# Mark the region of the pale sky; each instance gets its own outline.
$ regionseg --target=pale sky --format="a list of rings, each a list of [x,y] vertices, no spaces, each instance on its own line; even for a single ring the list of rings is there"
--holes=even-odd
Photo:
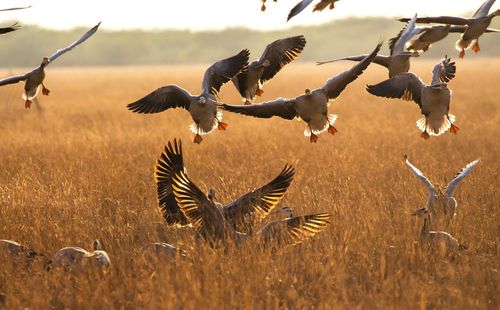
[[[316,1],[289,22],[285,22],[289,10],[300,0],[266,0],[267,10],[263,14],[260,10],[261,0],[120,0],[1,0],[0,4],[2,8],[32,5],[29,9],[18,11],[0,12],[0,21],[17,20],[22,24],[36,24],[46,28],[65,29],[79,26],[86,27],[102,20],[101,28],[113,30],[128,29],[188,29],[192,30],[221,29],[229,27],[243,27],[266,30],[271,29],[280,29],[300,25],[308,25],[322,23],[351,16],[383,16],[392,17],[413,15],[416,11],[420,16],[464,14],[475,11],[485,0],[340,0],[333,11],[327,10],[313,13],[312,8]],[[496,3],[492,10],[500,6]]]

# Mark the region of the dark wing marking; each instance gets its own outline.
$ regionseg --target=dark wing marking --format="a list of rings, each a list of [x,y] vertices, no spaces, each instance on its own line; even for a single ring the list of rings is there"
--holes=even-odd
[[[7,27],[1,27],[0,30],[0,35],[3,34],[7,33],[20,29],[20,26],[16,23],[12,24],[11,26]]]
[[[127,105],[128,109],[134,112],[141,113],[158,113],[171,108],[183,108],[188,110],[191,102],[191,94],[185,90],[176,85],[171,85],[159,88],[141,99],[137,100],[137,101]]]
[[[269,66],[265,68],[260,79],[262,84],[271,79],[285,66],[297,58],[305,47],[306,41],[303,35],[301,35],[278,40],[277,40],[268,45],[261,57],[259,62],[262,63],[266,60],[270,62]]]
[[[279,99],[272,101],[254,105],[233,105],[223,104],[222,109],[232,112],[251,116],[261,118],[270,118],[274,116],[278,116],[285,119],[290,120],[294,119],[297,115],[295,108],[295,101],[293,100],[283,98],[279,98]]]
[[[373,60],[379,51],[382,45],[382,42],[380,42],[373,51],[357,64],[350,69],[339,74],[329,79],[322,88],[322,89],[325,94],[329,99],[333,99],[339,96],[342,91],[347,87],[347,85],[357,79],[369,65]]]
[[[246,48],[234,56],[218,61],[209,67],[205,72],[202,84],[202,89],[203,93],[211,94],[215,95],[219,92],[222,85],[226,83],[243,70],[248,64],[249,52]]]
[[[157,195],[159,206],[159,210],[166,222],[168,226],[184,226],[189,225],[189,222],[180,209],[173,193],[172,182],[174,175],[181,171],[185,171],[182,153],[182,145],[180,140],[178,141],[174,139],[173,143],[169,142],[167,146],[165,146],[164,151],[161,155],[155,167],[154,173],[157,190]]]
[[[99,22],[98,24],[85,33],[84,35],[77,40],[72,43],[68,46],[62,49],[57,50],[54,54],[49,57],[49,63],[53,62],[56,59],[65,53],[71,50],[75,47],[79,45],[84,42],[93,35],[94,35],[98,28],[100,24]]]
[[[372,94],[376,96],[384,97],[389,98],[399,98],[407,101],[414,100],[421,108],[421,94],[422,90],[425,86],[423,82],[413,73],[402,73],[375,85],[367,85],[367,91]]]

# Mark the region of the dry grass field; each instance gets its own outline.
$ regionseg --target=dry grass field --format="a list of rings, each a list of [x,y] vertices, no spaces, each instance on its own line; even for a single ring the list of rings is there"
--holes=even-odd
[[[40,96],[40,105],[25,111],[21,98],[22,84],[0,87],[0,239],[12,239],[51,255],[64,246],[90,247],[93,239],[99,238],[110,255],[113,265],[107,274],[89,273],[75,275],[58,271],[44,272],[39,265],[27,270],[3,263],[0,269],[0,292],[4,308],[65,308],[258,309],[416,308],[425,309],[498,309],[500,305],[500,106],[498,100],[500,62],[496,60],[475,60],[470,55],[458,62],[456,79],[449,83],[454,92],[451,109],[461,130],[457,136],[449,134],[423,141],[414,123],[420,116],[417,104],[373,97],[364,90],[364,85],[386,79],[386,72],[374,64],[330,106],[330,112],[339,115],[336,125],[338,135],[321,134],[316,145],[303,136],[304,123],[279,119],[261,120],[224,112],[227,131],[209,134],[200,145],[195,145],[187,128],[191,121],[187,112],[177,109],[154,115],[140,115],[129,112],[125,106],[160,86],[172,83],[182,85],[194,94],[199,91],[204,67],[108,68],[47,68],[46,86],[52,91],[49,97]],[[167,229],[157,210],[153,168],[166,142],[180,137],[184,144],[185,163],[191,179],[206,191],[210,185],[218,188],[220,201],[228,202],[272,179],[289,162],[296,168],[296,176],[282,202],[299,213],[332,212],[333,218],[327,230],[301,245],[270,254],[251,246],[225,254],[197,246],[190,230]],[[428,192],[403,163],[404,152],[435,183],[445,184],[467,163],[477,158],[482,160],[457,190],[458,216],[447,230],[469,249],[465,252],[445,257],[419,250],[417,243],[420,226],[409,213],[425,205]],[[320,87],[328,77],[350,67],[352,63],[340,63],[319,68],[311,64],[290,65],[264,88],[263,100],[297,95],[307,87]],[[190,256],[152,265],[140,255],[142,246],[155,241],[168,242],[186,249]],[[434,62],[420,61],[414,63],[414,71],[429,83]],[[222,88],[221,97],[225,102],[240,102],[231,84]]]

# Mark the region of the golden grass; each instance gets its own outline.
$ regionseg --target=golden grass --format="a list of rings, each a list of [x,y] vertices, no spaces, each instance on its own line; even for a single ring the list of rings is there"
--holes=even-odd
[[[358,308],[500,308],[499,290],[500,246],[499,142],[500,116],[497,97],[500,62],[492,60],[472,61],[459,61],[457,77],[449,85],[454,91],[451,109],[461,130],[457,136],[447,134],[423,142],[414,123],[420,116],[416,104],[373,97],[364,90],[364,84],[377,82],[386,77],[386,71],[373,65],[330,106],[330,113],[339,114],[336,136],[322,134],[314,146],[303,135],[304,123],[279,119],[263,120],[224,113],[229,130],[208,135],[200,145],[194,145],[187,127],[192,121],[186,111],[174,110],[156,115],[140,115],[129,112],[124,106],[162,85],[176,82],[196,94],[200,89],[203,67],[67,69],[48,68],[46,86],[52,91],[49,97],[40,97],[41,109],[25,110],[21,99],[22,85],[0,87],[0,239],[12,239],[50,254],[65,246],[79,246],[89,249],[93,239],[100,238],[109,253],[113,264],[109,274],[102,276],[90,273],[76,276],[59,272],[23,271],[5,264],[0,267],[0,293],[4,294],[6,308],[177,308],[181,309]],[[302,245],[284,250],[272,256],[249,247],[228,255],[197,247],[189,230],[167,229],[158,213],[153,175],[153,167],[165,143],[175,137],[184,141],[185,162],[191,179],[204,189],[218,187],[220,201],[227,202],[273,178],[287,162],[296,166],[296,176],[282,202],[299,213],[333,212],[333,220],[327,230]],[[433,182],[443,184],[468,162],[480,157],[481,162],[459,188],[456,194],[460,212],[448,231],[469,248],[465,253],[446,258],[419,251],[417,243],[419,227],[409,213],[426,204],[426,190],[402,162],[404,152]],[[307,87],[320,87],[329,76],[349,67],[350,62],[320,67],[304,64],[290,66],[266,86],[263,100],[297,95]],[[139,256],[141,247],[155,241],[168,242],[186,249],[191,258],[173,260],[154,267]],[[433,62],[420,61],[413,69],[428,83]],[[221,97],[228,102],[240,102],[231,85],[225,85]]]

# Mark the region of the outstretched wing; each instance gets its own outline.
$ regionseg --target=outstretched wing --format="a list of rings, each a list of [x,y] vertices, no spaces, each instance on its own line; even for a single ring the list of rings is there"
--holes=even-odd
[[[433,85],[439,85],[441,80],[442,83],[443,82],[448,82],[454,78],[455,77],[456,69],[455,62],[452,62],[450,58],[449,59],[446,54],[446,56],[441,61],[441,62],[436,65],[433,70],[432,86]]]
[[[473,19],[468,19],[460,17],[448,16],[439,16],[437,17],[421,17],[416,19],[416,23],[438,23],[442,24],[461,25],[468,25],[472,23]],[[397,20],[403,22],[407,22],[411,20],[410,18],[401,18]]]
[[[339,74],[329,79],[321,89],[329,99],[333,99],[339,96],[342,91],[346,88],[348,84],[352,82],[358,78],[373,60],[379,51],[382,45],[382,42],[380,42],[373,51],[357,64],[350,69]]]
[[[445,192],[446,197],[452,197],[453,194],[457,187],[464,178],[466,177],[479,161],[480,160],[476,160],[466,165],[455,177],[447,186]]]
[[[55,60],[62,55],[84,42],[93,35],[95,34],[98,28],[101,23],[99,21],[99,23],[88,31],[80,38],[72,43],[68,46],[62,49],[57,50],[54,54],[49,57],[49,63],[53,62]]]
[[[417,18],[417,13],[401,30],[396,37],[389,40],[390,55],[392,56],[402,54],[405,50],[405,44],[414,36],[421,31],[415,27],[415,22]]]
[[[0,86],[17,83],[22,81],[26,80],[29,74],[25,74],[23,75],[13,76],[0,80]]]
[[[293,217],[289,219],[272,222],[262,228],[258,233],[263,246],[273,248],[285,246],[290,246],[298,244],[326,229],[327,226],[330,222],[331,214],[327,213],[322,213],[310,215]]]
[[[183,108],[188,110],[191,102],[191,94],[177,85],[171,85],[159,88],[141,99],[127,105],[127,108],[132,111],[138,113],[143,113],[147,114],[152,113],[158,113],[171,108]]]
[[[407,155],[405,153],[404,157],[405,163],[412,171],[422,182],[426,187],[428,190],[430,195],[434,195],[437,193],[434,187],[431,182],[427,179],[421,171],[412,164],[410,162]]]
[[[222,109],[232,112],[251,116],[261,118],[270,118],[274,116],[278,116],[285,119],[290,120],[294,119],[297,115],[295,108],[295,101],[293,100],[283,98],[279,98],[279,99],[272,101],[254,105],[234,105],[222,104]]]
[[[297,58],[305,47],[306,41],[303,35],[300,35],[283,39],[277,40],[268,45],[261,57],[259,62],[262,63],[266,60],[271,64],[267,67],[265,67],[260,79],[262,84],[271,79],[285,66]]]
[[[226,219],[234,228],[236,230],[243,233],[251,233],[253,224],[257,221],[265,218],[282,199],[290,184],[293,179],[294,173],[293,167],[286,165],[279,175],[270,182],[262,187],[248,193],[224,207],[224,211],[223,213]]]
[[[495,2],[497,0],[486,0],[481,6],[475,13],[473,16],[473,18],[480,18],[485,17],[488,15],[491,8]]]
[[[342,60],[359,61],[363,60],[367,55],[358,55],[356,56],[351,56],[332,60],[328,61],[320,61],[316,62],[317,65],[321,65],[338,61]],[[378,64],[387,68],[389,68],[390,62],[390,57],[381,55],[377,55],[373,60],[372,62]]]
[[[205,72],[202,84],[202,89],[203,93],[211,94],[215,95],[219,92],[222,85],[226,83],[243,70],[248,64],[249,55],[249,51],[246,49],[233,56],[222,60],[218,61],[209,67]]]
[[[421,108],[421,93],[425,85],[415,74],[411,73],[402,73],[375,85],[367,85],[367,91],[372,94],[376,96],[384,97],[389,98],[397,98],[402,99],[407,101],[414,100]]]
[[[157,190],[157,195],[159,206],[159,210],[166,222],[168,226],[185,226],[189,225],[189,222],[180,209],[173,193],[172,182],[174,175],[185,170],[183,163],[182,150],[182,145],[180,140],[178,141],[174,139],[173,144],[169,141],[155,167],[154,173]]]
[[[297,15],[301,12],[314,1],[312,0],[302,0],[293,7],[289,13],[288,17],[287,18],[287,22],[292,18]]]
[[[22,7],[9,8],[5,9],[0,9],[0,12],[6,11],[19,10],[24,9],[31,8],[31,4],[30,6]]]
[[[16,23],[12,24],[11,26],[7,27],[1,27],[0,30],[0,35],[3,34],[7,33],[20,29],[20,26]]]

